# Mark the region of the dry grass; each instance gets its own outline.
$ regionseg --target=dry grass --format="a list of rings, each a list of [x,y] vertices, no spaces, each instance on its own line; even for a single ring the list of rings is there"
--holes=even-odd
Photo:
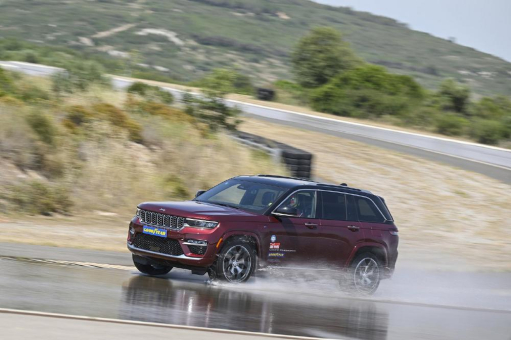
[[[274,164],[270,157],[240,145],[223,133],[209,134],[188,121],[132,113],[130,117],[142,126],[143,144],[138,144],[129,140],[128,132],[105,121],[94,121],[80,127],[78,132],[66,129],[62,124],[66,114],[66,106],[79,105],[88,108],[97,103],[108,102],[122,108],[126,100],[126,94],[93,87],[89,92],[63,97],[57,105],[12,107],[0,106],[0,214],[19,209],[14,202],[13,193],[25,190],[24,184],[36,181],[50,188],[57,188],[67,191],[72,204],[71,213],[83,215],[97,210],[120,214],[131,213],[137,204],[143,201],[164,200],[179,200],[191,198],[196,190],[207,189],[228,178],[241,174],[271,173],[282,174],[287,173],[282,166]],[[43,143],[27,122],[27,116],[36,110],[44,112],[55,127],[55,144],[50,146]],[[37,197],[27,197],[26,202],[33,202]],[[50,85],[43,80],[39,85],[43,87]]]
[[[449,265],[491,270],[511,270],[511,186],[478,174],[410,156],[319,133],[284,127],[254,120],[247,120],[240,128],[243,131],[266,137],[295,146],[314,153],[315,157],[314,175],[321,179],[336,183],[346,182],[352,186],[368,189],[384,196],[400,230],[402,242],[400,248],[401,254],[410,260],[421,261],[436,255],[438,259],[438,267]]]

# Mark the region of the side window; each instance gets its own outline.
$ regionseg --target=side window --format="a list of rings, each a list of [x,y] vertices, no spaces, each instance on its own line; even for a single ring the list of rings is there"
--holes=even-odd
[[[380,223],[384,221],[383,217],[376,207],[372,201],[366,198],[357,196],[355,199],[355,203],[358,214],[359,220],[363,222],[371,222]]]
[[[315,190],[302,190],[294,193],[285,200],[279,207],[277,211],[281,213],[285,213],[296,217],[307,218],[316,218],[317,194]]]
[[[326,220],[334,220],[345,221],[347,218],[347,212],[346,195],[342,193],[328,192],[321,192],[322,198],[322,218]]]
[[[347,199],[347,220],[350,221],[358,221],[357,213],[356,209],[355,200],[355,196],[351,195],[346,195]]]

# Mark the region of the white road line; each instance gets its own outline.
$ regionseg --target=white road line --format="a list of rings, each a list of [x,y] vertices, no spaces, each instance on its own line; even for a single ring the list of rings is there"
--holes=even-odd
[[[309,340],[319,340],[319,338],[297,336],[293,336],[254,332],[241,331],[227,330],[215,328],[198,327],[148,322],[127,320],[81,316],[53,313],[11,309],[0,308],[0,313],[11,314],[57,318],[74,320],[91,321],[131,325],[158,327],[171,329],[175,329],[226,334],[237,335],[253,336],[266,337],[276,339],[286,339]]]
[[[19,68],[19,66],[14,65],[10,64],[0,63],[0,67],[13,68]]]

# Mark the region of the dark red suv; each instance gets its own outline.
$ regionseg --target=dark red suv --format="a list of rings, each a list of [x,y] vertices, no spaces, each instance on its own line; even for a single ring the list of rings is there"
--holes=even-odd
[[[345,283],[362,293],[373,293],[377,288],[381,279],[391,277],[397,259],[398,231],[383,198],[368,191],[349,187],[345,185],[330,185],[299,179],[266,175],[253,176],[241,176],[230,179],[207,191],[199,191],[194,200],[183,202],[148,202],[139,205],[135,216],[130,224],[127,245],[133,256],[134,265],[142,272],[151,275],[164,275],[174,267],[188,269],[195,274],[203,275],[207,273],[214,279],[226,280],[230,282],[245,282],[256,270],[268,267],[276,267],[297,270],[330,270],[333,274],[341,273]]]

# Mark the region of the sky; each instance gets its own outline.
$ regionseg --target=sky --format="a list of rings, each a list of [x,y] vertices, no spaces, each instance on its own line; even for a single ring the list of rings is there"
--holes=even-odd
[[[337,6],[348,6],[355,9],[389,17],[408,24],[412,29],[429,33],[442,38],[454,37],[458,43],[502,58],[511,62],[511,0],[313,0],[322,3]]]

